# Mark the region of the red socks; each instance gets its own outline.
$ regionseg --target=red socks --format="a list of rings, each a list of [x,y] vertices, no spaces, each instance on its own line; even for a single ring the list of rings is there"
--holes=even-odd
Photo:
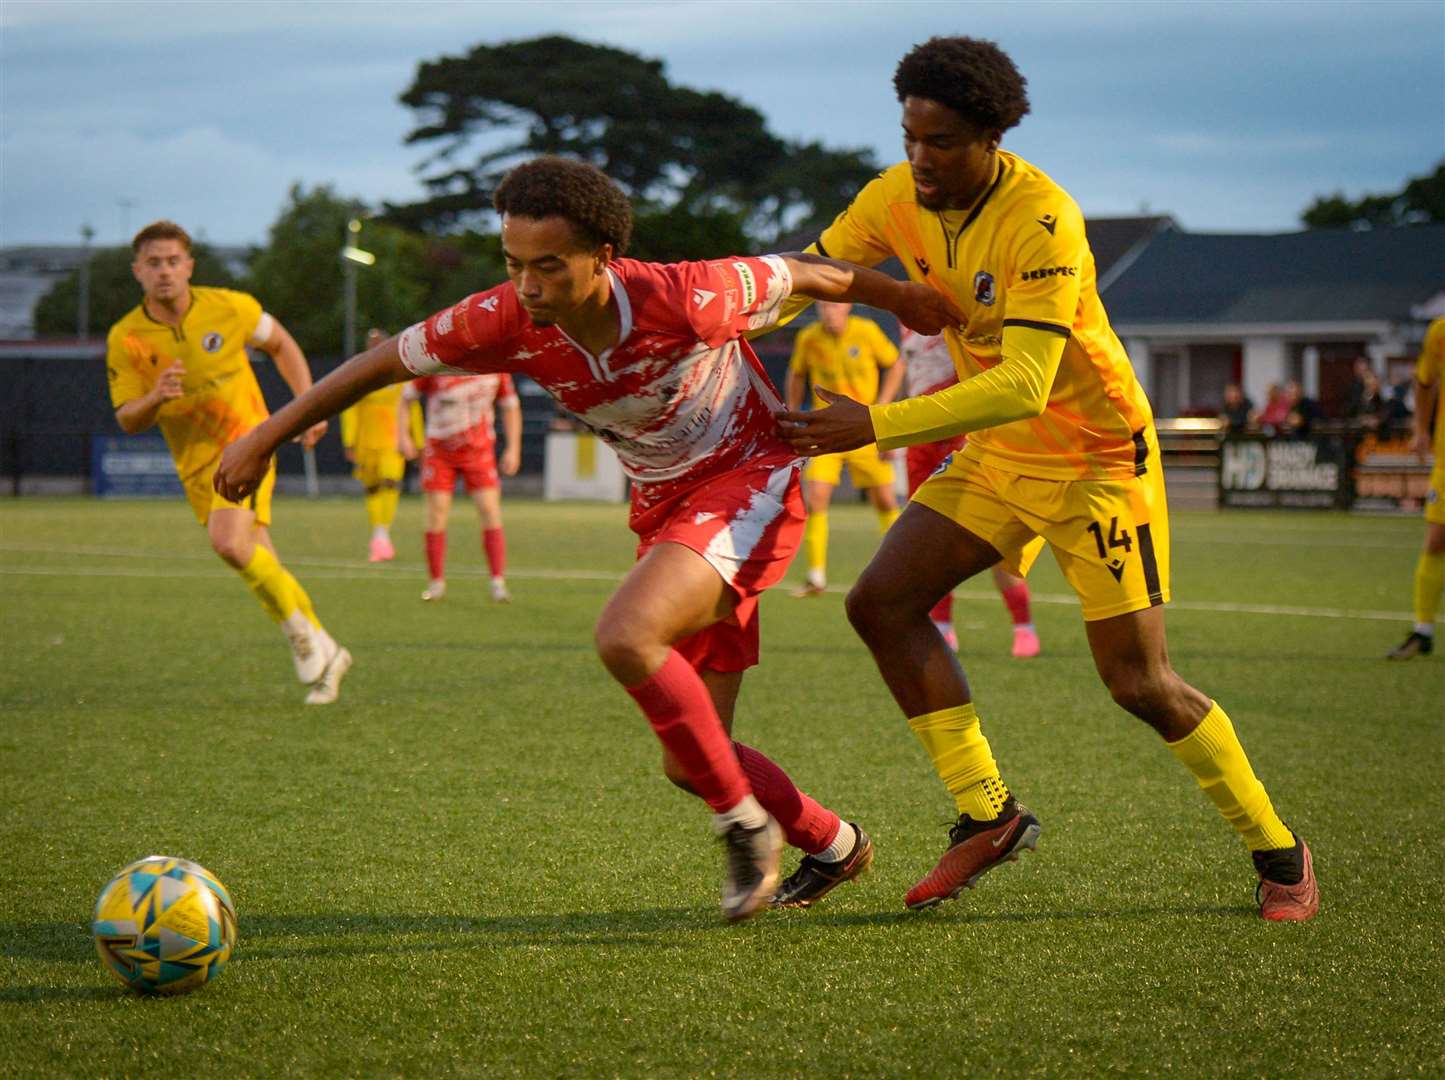
[[[720,720],[704,683],[688,661],[673,649],[662,667],[641,684],[626,689],[642,710],[660,741],[681,765],[690,785],[715,813],[722,813],[732,808],[750,793],[747,779]]]
[[[934,623],[950,623],[953,603],[953,597],[951,592],[942,598],[930,611],[929,616]],[[1027,602],[1027,594],[1025,594],[1025,602]]]
[[[733,742],[737,758],[757,800],[782,828],[789,844],[810,854],[816,854],[826,849],[837,836],[841,823],[840,817],[799,790],[783,770],[759,751],[740,743]]]
[[[447,535],[445,531],[432,532],[428,531],[424,533],[427,563],[431,580],[438,581],[444,579],[444,570],[447,540]]]
[[[1011,615],[1012,623],[1016,626],[1030,623],[1030,594],[1026,581],[1002,591],[1001,595]]]
[[[482,535],[482,544],[492,577],[502,577],[505,573],[505,539],[504,530],[500,527],[484,529]]]

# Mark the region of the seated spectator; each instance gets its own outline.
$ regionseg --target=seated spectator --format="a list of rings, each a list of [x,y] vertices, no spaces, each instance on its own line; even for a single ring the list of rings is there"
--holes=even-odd
[[[1318,403],[1304,394],[1301,384],[1295,380],[1290,380],[1286,385],[1285,394],[1288,405],[1288,411],[1281,434],[1293,438],[1305,438],[1310,435],[1313,422],[1319,415]]]
[[[1256,420],[1256,412],[1253,402],[1244,394],[1240,384],[1230,383],[1225,387],[1223,405],[1218,414],[1219,419],[1226,421],[1228,434],[1238,434],[1245,431]]]
[[[1257,417],[1258,425],[1265,435],[1273,436],[1281,434],[1290,412],[1290,403],[1282,387],[1277,384],[1271,384],[1268,389],[1266,405]]]

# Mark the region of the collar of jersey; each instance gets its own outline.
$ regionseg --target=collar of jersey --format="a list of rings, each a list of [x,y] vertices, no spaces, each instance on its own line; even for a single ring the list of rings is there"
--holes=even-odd
[[[619,334],[617,342],[596,357],[558,326],[556,330],[585,358],[594,377],[603,381],[609,381],[609,375],[605,366],[609,358],[628,338],[633,327],[633,314],[629,297],[619,277],[609,265],[606,270],[609,277],[612,294],[616,299],[619,313]]]

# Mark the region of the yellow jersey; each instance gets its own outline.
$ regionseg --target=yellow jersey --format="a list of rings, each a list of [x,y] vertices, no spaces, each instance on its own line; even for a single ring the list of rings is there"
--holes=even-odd
[[[161,372],[178,360],[184,365],[183,395],[160,406],[158,422],[184,484],[215,465],[223,449],[270,415],[245,350],[260,329],[264,313],[258,301],[248,294],[227,289],[192,286],[190,305],[179,325],[173,327],[148,315],[143,302],[116,323],[108,333],[106,362],[112,403],[116,408],[149,392]]]
[[[1430,323],[1416,366],[1416,380],[1423,385],[1433,385],[1436,389],[1434,428],[1432,449],[1437,468],[1445,463],[1445,394],[1441,385],[1442,378],[1445,374],[1445,318],[1439,318]]]
[[[394,383],[366,395],[341,414],[341,431],[343,445],[360,453],[380,451],[398,452],[398,412],[404,384]]]
[[[1014,154],[998,151],[995,180],[970,210],[934,211],[918,205],[909,164],[893,165],[868,185],[821,236],[815,247],[823,255],[871,267],[895,255],[911,278],[947,294],[968,320],[962,329],[944,331],[961,383],[1000,365],[1004,328],[1015,326],[1062,336],[1066,342],[1041,415],[978,429],[963,452],[1006,472],[1054,480],[1132,476],[1144,469],[1145,431],[1152,426],[1152,410],[1120,342],[1111,327],[1097,292],[1095,266],[1085,235],[1083,214],[1070,196],[1044,173]],[[881,417],[891,430],[880,433],[879,446],[906,445],[909,419],[927,407],[926,398],[873,407],[876,428]]]
[[[878,398],[879,368],[890,368],[898,359],[898,351],[876,323],[869,319],[850,315],[841,334],[833,335],[819,322],[803,328],[796,337],[789,370],[808,379],[814,388],[813,408],[822,408],[827,404],[815,395],[819,388],[838,393],[865,404],[871,404]]]

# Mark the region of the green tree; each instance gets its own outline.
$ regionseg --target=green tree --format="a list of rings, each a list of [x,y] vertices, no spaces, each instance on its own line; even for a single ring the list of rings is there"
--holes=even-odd
[[[307,190],[294,184],[288,203],[270,231],[268,244],[251,261],[246,287],[289,329],[309,356],[339,357],[343,349],[345,300],[341,248],[350,238],[347,223],[356,218],[363,222],[356,243],[377,257],[374,266],[357,268],[357,346],[367,327],[378,326],[393,333],[466,295],[496,283],[503,275],[495,238],[461,236],[442,238],[427,237],[382,220],[370,219],[362,202],[337,195],[328,185]]]
[[[414,204],[387,207],[388,218],[408,225],[445,230],[468,224],[490,224],[490,195],[509,166],[537,154],[562,154],[591,162],[612,176],[632,198],[637,211],[636,251],[659,259],[710,255],[772,241],[786,229],[832,216],[878,169],[867,150],[833,151],[819,145],[790,143],[769,132],[760,112],[725,95],[676,86],[665,78],[662,64],[619,49],[553,36],[496,45],[478,45],[465,54],[422,63],[400,101],[417,111],[419,122],[405,141],[437,147],[418,167],[430,197]]]
[[[1302,223],[1310,228],[1331,228],[1335,227],[1368,228],[1388,227],[1445,221],[1445,161],[1441,161],[1430,174],[1410,179],[1400,191],[1389,194],[1366,195],[1355,201],[1348,200],[1342,193],[1317,197],[1301,215]]]
[[[141,290],[131,271],[134,255],[129,246],[96,249],[89,259],[89,334],[99,336],[141,302]],[[77,332],[80,270],[78,269],[58,280],[37,302],[33,311],[33,321],[37,336],[43,338],[73,338]],[[231,287],[235,284],[233,276],[210,248],[203,244],[196,244],[192,250],[196,264],[192,279],[195,284]]]

